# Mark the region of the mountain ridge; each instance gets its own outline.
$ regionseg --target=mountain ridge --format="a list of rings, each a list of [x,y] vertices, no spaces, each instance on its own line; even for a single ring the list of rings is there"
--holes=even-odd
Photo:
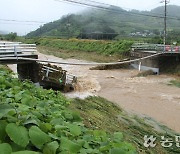
[[[42,26],[36,30],[27,34],[27,37],[41,37],[46,36],[67,38],[70,37],[79,37],[83,34],[101,33],[104,34],[111,33],[118,34],[122,36],[128,36],[132,34],[136,34],[137,32],[141,34],[146,34],[146,36],[151,35],[158,35],[162,33],[164,26],[164,20],[162,19],[164,8],[163,6],[155,8],[150,11],[140,11],[136,10],[126,11],[119,7],[112,8],[112,5],[109,9],[114,11],[105,11],[101,10],[89,9],[80,13],[76,14],[72,14],[64,16],[60,19],[53,22],[48,23]],[[167,19],[168,31],[176,30],[180,30],[180,10],[180,6],[172,5],[168,5],[168,16],[178,18],[179,20],[173,20]],[[157,14],[157,16],[161,16],[161,18],[147,17],[153,15]]]

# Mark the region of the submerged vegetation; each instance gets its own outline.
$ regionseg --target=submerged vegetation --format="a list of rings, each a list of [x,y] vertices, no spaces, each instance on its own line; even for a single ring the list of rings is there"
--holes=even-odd
[[[176,87],[180,88],[180,77],[178,80],[174,80],[170,81],[170,85],[176,86]]]

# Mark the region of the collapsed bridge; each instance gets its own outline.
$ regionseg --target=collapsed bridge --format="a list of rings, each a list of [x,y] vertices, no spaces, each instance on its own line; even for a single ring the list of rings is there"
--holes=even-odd
[[[166,46],[158,44],[136,44],[132,46],[131,55],[130,60],[126,60],[118,62],[106,63],[73,63],[65,62],[50,60],[44,60],[38,59],[37,50],[35,44],[23,44],[20,42],[4,42],[0,41],[0,64],[17,64],[17,70],[20,79],[29,79],[35,83],[40,83],[44,87],[51,88],[49,87],[54,87],[58,89],[62,89],[65,91],[70,91],[74,86],[76,82],[77,78],[61,68],[54,65],[49,65],[53,63],[55,64],[72,65],[88,65],[92,66],[97,65],[113,65],[130,64],[134,67],[140,70],[151,70],[158,74],[163,70],[163,67],[175,66],[180,64],[180,47],[176,46]]]
[[[19,78],[23,80],[27,79],[30,80],[35,83],[39,83],[42,86],[46,88],[52,88],[61,89],[66,92],[69,91],[73,90],[74,86],[75,83],[77,79],[74,75],[70,74],[65,70],[64,70],[60,67],[53,65],[48,64],[50,63],[40,63],[36,61],[38,58],[36,46],[36,44],[24,44],[20,42],[12,42],[0,41],[0,64],[17,64],[17,71]],[[22,59],[27,59],[26,58],[34,60],[32,61],[28,60],[24,60]]]

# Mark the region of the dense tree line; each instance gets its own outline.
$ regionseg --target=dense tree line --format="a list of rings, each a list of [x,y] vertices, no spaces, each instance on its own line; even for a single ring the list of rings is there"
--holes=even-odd
[[[135,10],[127,11],[117,7],[118,8],[110,8],[115,9],[120,13],[109,12],[101,10],[92,10],[90,9],[78,14],[73,14],[65,16],[58,20],[44,25],[39,28],[35,31],[28,34],[27,37],[37,37],[46,36],[64,38],[87,38],[91,38],[95,39],[100,38],[105,39],[109,38],[114,39],[114,37],[119,37],[130,36],[131,33],[137,33],[141,36],[145,35],[147,37],[156,37],[163,34],[164,23],[163,19],[148,17],[139,15],[133,15],[134,11],[137,14],[164,14],[164,7],[159,7],[150,11],[143,11],[143,12]],[[180,17],[180,6],[176,6],[170,5],[168,8],[168,16]],[[180,31],[180,22],[177,20],[172,20],[168,19],[168,30]],[[107,37],[108,33],[113,34],[108,36]],[[97,34],[101,34],[98,37]]]
[[[4,40],[13,41],[17,38],[17,33],[15,33],[11,32],[11,33],[5,35],[1,35],[0,33],[0,40]]]

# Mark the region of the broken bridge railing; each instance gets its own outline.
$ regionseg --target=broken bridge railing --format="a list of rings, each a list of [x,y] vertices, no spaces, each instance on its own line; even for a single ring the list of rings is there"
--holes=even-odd
[[[180,53],[180,46],[170,45],[156,44],[140,43],[136,43],[132,45],[132,51],[155,51],[156,53],[163,52],[178,53]]]
[[[62,69],[62,68],[55,65],[45,64],[39,64],[39,77],[40,77],[39,81],[41,85],[45,85],[46,86],[51,85],[51,87],[53,83],[54,87],[61,88],[61,89],[65,89],[65,91],[71,91],[69,90],[73,89],[75,82],[76,84],[77,78],[75,76],[69,73],[67,73],[67,71]]]

